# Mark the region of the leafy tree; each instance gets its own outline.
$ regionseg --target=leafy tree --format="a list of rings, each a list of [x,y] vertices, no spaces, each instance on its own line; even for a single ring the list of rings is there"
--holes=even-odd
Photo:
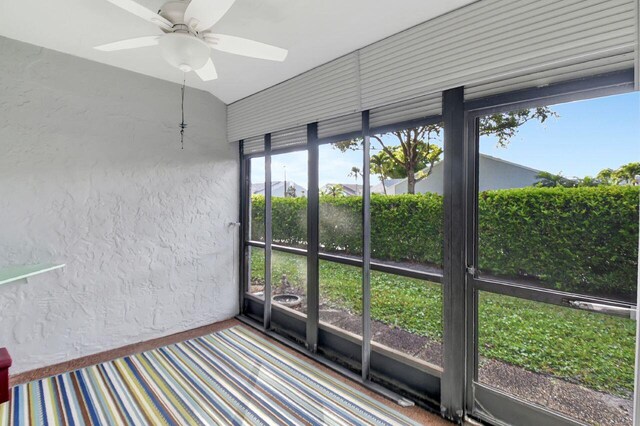
[[[621,166],[616,170],[612,174],[612,179],[615,184],[620,185],[638,185],[637,177],[640,176],[640,162],[633,162]]]
[[[612,185],[614,184],[614,180],[613,175],[615,171],[610,168],[609,168],[601,170],[596,176],[596,180],[597,179],[604,185]]]
[[[534,186],[539,187],[563,187],[570,188],[575,187],[579,184],[574,180],[570,179],[564,176],[560,172],[559,174],[555,174],[543,171],[537,174],[536,177],[539,181],[534,184]]]
[[[621,166],[617,169],[606,168],[602,170],[593,178],[587,176],[581,179],[577,178],[578,186],[588,186],[611,185],[639,185],[638,176],[640,176],[640,162],[632,162]]]
[[[323,190],[323,194],[326,195],[334,197],[340,197],[345,195],[345,193],[343,185],[339,184],[327,184]]]
[[[578,187],[594,187],[603,185],[603,183],[600,179],[591,177],[592,176],[586,176],[583,178],[576,178],[575,181],[575,186]]]
[[[557,113],[553,111],[548,107],[539,107],[527,110],[520,110],[507,113],[499,113],[488,116],[481,119],[479,129],[481,135],[491,135],[497,137],[497,145],[501,147],[506,147],[517,133],[518,129],[523,125],[530,121],[538,121],[543,124],[549,117],[558,117]]]
[[[385,151],[381,151],[376,154],[372,155],[370,159],[370,170],[371,174],[377,175],[383,187],[384,194],[387,195],[386,184],[386,179],[400,179],[406,177],[406,173],[403,167],[399,166]],[[398,147],[395,154],[399,158],[403,158],[403,154],[400,147]],[[426,163],[422,163],[417,166],[419,170],[424,169],[427,165]]]
[[[539,180],[532,186],[539,187],[563,187],[567,188],[586,187],[595,187],[609,184],[598,177],[585,176],[584,178],[575,177],[573,178],[568,178],[561,174],[554,174],[547,172],[541,172],[536,176]]]
[[[407,178],[408,186],[408,193],[415,194],[415,184],[430,175],[433,167],[441,158],[442,148],[437,142],[442,131],[442,123],[411,128],[372,136],[378,142],[386,156],[382,157],[390,164],[387,170],[393,170],[398,172],[398,177]],[[497,145],[505,148],[517,133],[519,127],[530,121],[544,122],[549,118],[558,115],[546,106],[537,108],[520,110],[506,113],[497,113],[480,119],[480,135],[492,135],[497,137]],[[361,139],[354,139],[334,145],[343,152],[349,149],[361,149]]]

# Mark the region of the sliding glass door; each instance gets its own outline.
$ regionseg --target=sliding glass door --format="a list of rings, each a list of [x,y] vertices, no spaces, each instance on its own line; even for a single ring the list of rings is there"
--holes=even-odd
[[[474,111],[470,118],[472,187],[475,219],[469,277],[473,300],[471,313],[473,349],[471,360],[472,411],[484,419],[515,424],[566,424],[571,423],[631,425],[633,416],[634,369],[636,342],[640,162],[639,123],[640,96],[633,93],[565,103],[533,103]],[[500,125],[511,120],[521,122],[516,135],[499,132]]]

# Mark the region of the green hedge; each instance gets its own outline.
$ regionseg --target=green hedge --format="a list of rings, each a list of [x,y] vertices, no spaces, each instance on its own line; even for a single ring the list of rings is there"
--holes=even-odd
[[[442,238],[443,214],[442,197],[435,194],[384,196],[373,194],[371,202],[372,226],[372,256],[377,259],[442,264]],[[357,256],[362,254],[362,197],[334,197],[321,195],[320,200],[320,244],[323,251]],[[306,244],[306,198],[291,198],[273,197],[273,210],[272,230],[274,243],[303,248]],[[264,241],[264,196],[254,196],[252,200],[252,240]],[[416,210],[422,214],[413,214]]]
[[[635,297],[638,251],[638,187],[603,186],[590,188],[525,188],[481,192],[479,203],[479,233],[480,269],[489,273],[539,280],[543,285],[562,290]],[[373,194],[371,201],[372,229],[372,256],[376,259],[441,266],[443,253],[443,198],[435,194],[424,194],[388,196]],[[361,198],[320,196],[320,241],[323,251],[355,255],[361,255]],[[273,198],[273,235],[275,243],[303,247],[306,243],[306,198]],[[252,212],[253,221],[252,240],[264,240],[264,197],[254,196]]]
[[[589,292],[624,296],[635,299],[638,265],[638,188],[630,187],[605,186],[589,188],[528,188],[481,192],[479,202],[480,268],[497,274],[533,277],[557,289],[571,291],[584,291],[587,287]]]
[[[307,230],[306,224],[307,210],[307,199],[302,197],[290,198],[272,197],[272,233],[274,242],[291,246],[300,247],[306,246]],[[265,230],[264,229],[264,219],[265,203],[264,196],[254,195],[252,198],[251,214],[252,218],[251,239],[255,241],[264,241]]]

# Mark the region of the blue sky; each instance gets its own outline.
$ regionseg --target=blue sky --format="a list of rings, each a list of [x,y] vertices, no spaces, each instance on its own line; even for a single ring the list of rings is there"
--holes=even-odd
[[[482,153],[537,169],[572,177],[593,176],[605,168],[616,168],[623,164],[640,161],[640,92],[550,106],[560,117],[550,119],[543,124],[531,122],[524,125],[506,148],[498,148],[494,137],[481,137],[480,148]],[[330,183],[355,183],[355,178],[347,176],[353,166],[362,167],[362,151],[341,152],[328,145],[322,145],[320,149],[320,186]],[[307,177],[307,158],[306,151],[272,156],[272,180],[283,180],[286,169],[287,179],[306,187]],[[264,181],[264,167],[254,163],[252,181],[257,182]],[[378,177],[372,177],[372,185],[379,182]]]
[[[480,146],[483,153],[541,170],[573,177],[593,176],[605,168],[616,168],[623,164],[640,161],[640,93],[636,92],[628,94],[550,106],[560,116],[543,123],[533,122],[525,124],[507,148],[496,148],[495,138],[489,137],[482,138]]]

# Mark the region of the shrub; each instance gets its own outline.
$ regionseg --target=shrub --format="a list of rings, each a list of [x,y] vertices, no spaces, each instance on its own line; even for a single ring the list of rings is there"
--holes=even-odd
[[[479,252],[480,268],[496,274],[535,278],[556,289],[570,291],[595,293],[635,297],[637,283],[638,239],[638,189],[633,187],[611,186],[576,188],[529,188],[489,191],[480,194],[479,207]]]
[[[633,187],[602,186],[579,188],[524,188],[481,192],[479,202],[479,268],[488,273],[539,280],[541,284],[560,290],[635,297],[638,253],[638,189]],[[372,258],[383,260],[443,265],[443,198],[436,194],[397,195],[389,196],[373,194],[371,200],[372,230]],[[320,196],[320,242],[322,251],[355,255],[362,254],[362,201],[360,197],[342,197]],[[294,246],[306,246],[306,198],[273,198],[273,242]],[[264,233],[264,197],[253,196],[253,220],[252,239],[262,240]]]
[[[443,257],[443,228],[444,224],[443,197],[432,193],[427,194],[386,196],[374,194],[371,200],[372,230],[371,234],[372,242],[372,257],[383,260],[404,261],[442,265]]]

